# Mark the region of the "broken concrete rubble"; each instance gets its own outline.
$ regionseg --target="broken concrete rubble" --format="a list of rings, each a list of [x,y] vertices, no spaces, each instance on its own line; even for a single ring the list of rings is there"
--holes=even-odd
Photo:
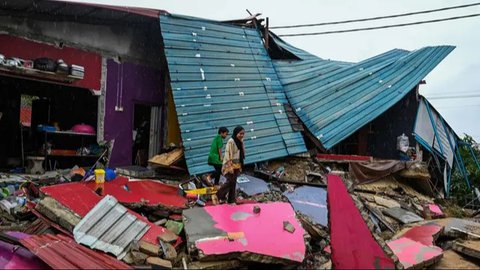
[[[279,264],[293,264],[300,269],[331,269],[343,248],[338,248],[338,242],[330,241],[331,235],[337,235],[338,227],[328,227],[328,209],[333,203],[327,203],[326,183],[319,187],[307,185],[327,177],[313,176],[308,172],[310,182],[294,181],[290,183],[277,182],[265,183],[268,187],[267,192],[257,193],[241,192],[238,201],[244,204],[233,206],[226,205],[195,207],[183,211],[183,218],[180,214],[181,208],[163,205],[140,199],[140,204],[124,197],[130,193],[137,193],[139,189],[133,184],[134,190],[126,191],[132,181],[121,178],[111,190],[117,190],[125,205],[134,209],[127,211],[152,226],[164,225],[168,228],[161,233],[154,233],[140,241],[138,246],[128,250],[122,260],[127,263],[136,267],[164,269],[183,267],[206,269],[223,269],[254,266],[258,263]],[[416,241],[434,252],[438,252],[437,244],[448,249],[453,244],[447,244],[440,238],[439,243],[434,243],[439,234],[437,229],[445,219],[438,219],[411,223],[409,230],[401,230],[406,227],[401,222],[381,213],[396,207],[413,213],[418,216],[424,214],[424,207],[434,203],[432,198],[418,193],[403,183],[387,179],[357,186],[352,186],[350,196],[359,212],[363,223],[386,258],[390,259],[393,264],[400,262],[410,265],[404,261],[409,251],[421,257],[415,248],[393,252],[389,245],[395,247],[396,241],[403,238]],[[103,198],[95,194],[88,185],[77,183],[81,185],[57,185],[41,189],[46,197],[38,201],[37,207],[53,225],[62,223],[66,233]],[[255,241],[266,241],[266,236],[256,236],[254,241],[249,232],[250,228],[260,231],[263,225],[249,224],[255,218],[261,222],[276,241],[269,245],[277,247],[282,233],[293,236],[304,230],[301,238],[304,248],[304,258],[297,257],[293,247],[281,247],[294,256],[271,255],[268,248],[254,250],[253,246],[260,247]],[[475,229],[475,222],[461,220],[450,226],[449,237],[471,237],[480,232]],[[267,208],[273,201],[290,206],[290,210],[274,214],[279,217],[290,211],[296,219],[279,219],[279,231],[275,232],[271,229],[275,218],[264,218],[273,212]],[[434,267],[441,256],[428,257],[422,255],[420,262],[411,264],[417,266],[429,265]],[[199,238],[187,230],[189,225],[199,227],[203,236]],[[200,211],[204,211],[204,217],[194,216],[188,219],[188,211]],[[236,215],[228,207],[240,207],[240,214]],[[240,184],[255,184],[247,176]],[[211,207],[218,207],[223,210],[209,212]],[[402,231],[394,237],[390,240],[396,231]],[[314,174],[323,175],[318,169]],[[343,179],[350,186],[351,180]],[[254,201],[268,202],[262,205]],[[361,227],[358,222],[352,227]],[[229,217],[234,218],[227,225]],[[471,235],[461,233],[462,229]],[[126,192],[118,191],[119,186]],[[331,253],[327,250],[331,244]],[[430,225],[432,230],[425,230]],[[404,267],[398,263],[396,267]],[[156,241],[151,241],[152,235]],[[289,172],[285,169],[285,176]],[[297,213],[293,213],[292,206]],[[237,260],[228,260],[233,257]],[[148,217],[148,221],[142,216]],[[186,241],[180,237],[186,237]]]
[[[58,224],[64,228],[69,231],[73,231],[73,228],[81,221],[81,217],[73,213],[66,208],[55,200],[49,197],[45,197],[36,205],[35,209],[47,217],[54,222]]]
[[[154,257],[149,257],[146,259],[146,263],[152,266],[152,269],[172,269],[172,264],[170,261],[161,259],[162,258]]]
[[[151,243],[144,241],[140,240],[138,243],[139,252],[140,251],[151,256],[159,256],[160,254],[160,247]]]

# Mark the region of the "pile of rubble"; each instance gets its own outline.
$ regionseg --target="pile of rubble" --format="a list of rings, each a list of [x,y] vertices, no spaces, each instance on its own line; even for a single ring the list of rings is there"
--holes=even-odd
[[[179,182],[118,176],[112,181],[99,185],[92,181],[77,181],[71,171],[50,173],[46,176],[2,176],[1,183],[0,244],[3,258],[12,258],[1,267],[13,269],[36,268],[170,269],[229,269],[247,267],[279,266],[302,269],[359,268],[467,268],[480,266],[480,224],[473,218],[464,217],[473,214],[462,210],[462,217],[451,215],[451,211],[422,184],[412,184],[426,179],[422,165],[406,166],[370,181],[359,181],[348,169],[348,162],[340,166],[312,158],[296,157],[260,164],[237,179],[237,204],[217,204],[215,197],[215,188],[202,178],[194,178]]]

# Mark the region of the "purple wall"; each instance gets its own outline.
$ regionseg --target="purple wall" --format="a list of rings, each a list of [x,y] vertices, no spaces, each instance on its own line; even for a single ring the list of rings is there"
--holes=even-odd
[[[133,140],[132,136],[134,109],[134,104],[142,104],[161,105],[162,97],[162,79],[161,72],[155,69],[134,64],[128,63],[118,64],[112,60],[107,60],[107,83],[105,107],[104,130],[104,136],[105,140],[115,140],[114,146],[110,161],[110,166],[115,167],[128,165],[132,165],[132,148]],[[122,104],[123,111],[115,111],[115,106]],[[122,64],[123,66],[123,83],[119,76]],[[120,91],[121,87],[123,89],[120,103]]]

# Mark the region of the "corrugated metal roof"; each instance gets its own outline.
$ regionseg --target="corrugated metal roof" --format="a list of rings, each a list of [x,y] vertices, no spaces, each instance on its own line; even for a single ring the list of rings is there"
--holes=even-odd
[[[118,202],[113,196],[107,195],[76,225],[73,231],[75,239],[78,243],[86,245],[92,248],[104,251],[113,254],[120,259],[124,256],[131,242],[135,240],[139,240],[147,231],[149,227],[146,223],[138,219],[133,215],[129,213],[127,209]]]
[[[32,235],[31,237],[19,240],[22,244],[47,264],[54,269],[132,269],[130,266],[104,253],[94,251],[78,244],[71,238],[61,235],[43,234],[45,235]]]
[[[453,50],[454,46],[437,46],[423,48],[411,52],[395,49],[355,64],[312,58],[306,60],[288,61],[277,60],[273,61],[278,75],[283,85],[290,103],[307,128],[319,139],[325,148],[329,149],[377,117],[403,98],[408,93],[439,63]]]
[[[206,164],[211,142],[220,126],[227,126],[231,131],[237,125],[242,125],[246,131],[245,141],[246,147],[246,164],[286,156],[307,151],[301,133],[293,131],[283,106],[287,101],[283,88],[257,30],[213,21],[181,16],[161,15],[160,20],[165,52],[169,69],[172,89],[184,146],[187,164],[190,174],[199,174],[213,169]]]

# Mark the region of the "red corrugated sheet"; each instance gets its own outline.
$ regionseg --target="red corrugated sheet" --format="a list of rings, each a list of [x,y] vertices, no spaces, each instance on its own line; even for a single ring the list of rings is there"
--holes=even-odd
[[[334,269],[394,269],[395,265],[392,259],[387,256],[373,237],[371,232],[367,226],[353,200],[349,194],[341,178],[335,175],[327,175],[328,182],[327,191],[329,218],[331,238],[332,261]]]
[[[97,195],[94,191],[83,183],[69,183],[63,184],[42,187],[39,191],[53,198],[61,204],[80,216],[83,217],[103,198]],[[144,217],[133,211],[129,210],[129,212],[148,224],[151,227],[141,239],[151,243],[158,244],[157,236],[166,233],[172,233],[162,227],[157,226],[150,222]]]
[[[180,213],[182,210],[187,208],[187,202],[186,198],[180,195],[178,187],[162,183],[158,181],[148,180],[129,181],[129,179],[125,177],[118,177],[114,180],[104,184],[104,195],[112,195],[120,202],[124,204],[143,203],[149,206],[156,206],[174,211]],[[94,190],[96,185],[93,181],[86,184],[88,187]]]
[[[20,240],[21,243],[33,253],[54,269],[132,269],[130,266],[104,253],[94,251],[76,243],[73,239],[63,235],[54,235],[47,234],[43,235],[36,235]]]

